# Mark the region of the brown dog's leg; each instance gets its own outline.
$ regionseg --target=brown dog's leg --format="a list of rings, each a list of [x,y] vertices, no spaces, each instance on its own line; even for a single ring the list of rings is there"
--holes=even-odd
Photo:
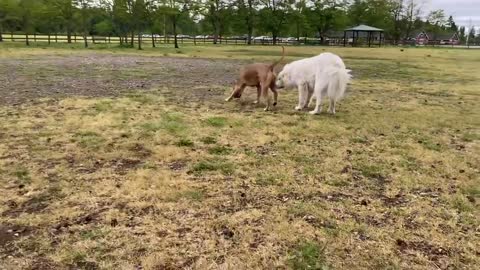
[[[245,84],[242,84],[240,87],[236,85],[235,84],[234,89],[229,97],[226,99],[224,100],[228,102],[229,101],[233,98],[240,98],[246,86]]]
[[[269,95],[268,96],[269,85],[261,85],[263,98],[265,103],[266,103],[266,106],[264,110],[266,111],[270,110],[270,106],[271,102]]]
[[[273,79],[270,85],[270,88],[274,95],[274,99],[273,106],[276,106],[277,104],[278,97],[278,93],[276,87],[275,80]]]
[[[261,86],[259,85],[256,86],[257,90],[257,97],[256,101],[253,102],[253,104],[258,104],[260,102],[261,92]]]
[[[270,75],[268,79],[270,80],[270,90],[272,90],[273,94],[273,105],[274,107],[277,106],[278,95],[277,88],[276,84],[275,83],[276,78],[274,74],[272,73],[268,74]]]

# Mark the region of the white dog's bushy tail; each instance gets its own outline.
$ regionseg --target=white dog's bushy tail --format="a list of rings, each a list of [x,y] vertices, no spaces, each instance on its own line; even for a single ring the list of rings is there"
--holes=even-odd
[[[338,101],[342,99],[345,93],[348,84],[351,78],[350,70],[344,68],[336,67],[331,67],[327,72],[330,78],[328,86],[328,96],[331,100]]]

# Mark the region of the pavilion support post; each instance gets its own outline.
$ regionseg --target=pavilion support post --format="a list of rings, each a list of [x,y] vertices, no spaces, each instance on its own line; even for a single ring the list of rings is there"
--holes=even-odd
[[[347,41],[347,31],[344,31],[344,47],[346,47]]]

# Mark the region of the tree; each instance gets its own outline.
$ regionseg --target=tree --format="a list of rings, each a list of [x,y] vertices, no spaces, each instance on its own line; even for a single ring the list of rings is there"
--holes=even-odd
[[[462,43],[464,43],[466,40],[466,31],[465,26],[461,26],[459,29],[459,37]]]
[[[59,21],[59,23],[64,26],[67,34],[67,42],[71,44],[71,38],[75,23],[74,18],[75,9],[73,0],[48,0],[48,5],[52,6],[53,10],[55,10],[59,13],[57,14]]]
[[[131,27],[130,19],[130,15],[128,11],[127,0],[113,0],[111,10],[112,8],[112,22],[114,30],[120,37],[120,43],[121,45],[128,43],[128,39],[127,37]]]
[[[449,30],[456,32],[458,31],[458,28],[452,16],[449,16],[449,17],[446,24]]]
[[[131,4],[133,4],[132,9],[132,23],[134,31],[137,31],[138,45],[138,49],[141,50],[142,48],[142,31],[144,30],[148,23],[148,13],[146,4],[144,0],[136,0]]]
[[[162,0],[162,4],[159,8],[160,12],[164,14],[166,16],[165,18],[169,17],[169,19],[172,24],[174,39],[174,46],[175,48],[179,48],[178,44],[177,33],[177,27],[179,19],[183,13],[187,13],[189,8],[188,4],[190,4],[188,0]]]
[[[213,43],[217,45],[218,38],[223,32],[225,30],[225,26],[229,13],[227,0],[204,0],[204,1],[200,9],[205,17],[211,24],[214,31],[214,39]]]
[[[436,40],[438,34],[442,29],[446,23],[445,15],[443,10],[439,9],[441,10],[435,10],[430,12],[427,18],[428,24],[427,23],[428,30],[432,32],[433,34],[433,39]]]
[[[286,22],[287,17],[288,13],[289,5],[288,1],[284,0],[260,0],[264,7],[259,11],[259,14],[262,19],[260,25],[264,31],[272,33],[273,43],[275,45],[278,37]]]
[[[400,39],[402,33],[402,29],[404,25],[403,22],[404,1],[405,0],[391,0],[390,4],[392,16],[393,18],[393,31],[392,33],[394,42],[397,43]]]
[[[4,0],[0,1],[0,42],[4,40],[2,34],[5,29],[12,30],[17,27],[20,23],[20,13],[21,13],[18,7],[18,1],[16,0]]]
[[[29,34],[29,32],[33,31],[34,29],[35,18],[34,17],[35,12],[38,12],[38,10],[40,2],[38,2],[34,0],[20,0],[19,4],[19,8],[20,14],[19,16],[21,24],[21,27],[25,34],[25,43],[28,47],[30,45]]]
[[[88,46],[88,38],[90,22],[89,23],[90,17],[89,8],[90,8],[93,2],[92,0],[74,0],[74,4],[79,8],[77,15],[80,26],[80,28],[83,34],[84,44],[85,48],[89,47]]]
[[[405,21],[405,38],[410,38],[410,36],[415,28],[415,23],[420,20],[420,7],[417,1],[419,0],[407,0],[405,8],[404,23]]]
[[[470,27],[468,34],[468,39],[470,40],[474,40],[476,35],[476,32],[474,27]]]
[[[340,28],[344,28],[346,25],[346,17],[343,9],[345,7],[343,2],[339,2],[332,0],[323,0],[321,1],[315,1],[314,6],[308,10],[308,18],[310,23],[315,29],[322,40],[322,42],[325,36],[328,31],[333,30]],[[355,24],[359,24],[363,20],[359,19]]]
[[[243,19],[242,20],[244,21],[244,25],[246,26],[247,38],[247,44],[251,46],[252,37],[254,28],[255,18],[257,14],[257,10],[258,0],[238,0],[236,3],[238,17]]]
[[[304,34],[308,31],[310,27],[309,22],[307,18],[307,11],[309,10],[307,7],[307,2],[309,1],[303,0],[299,1],[296,1],[295,5],[290,6],[289,17],[287,18],[294,31],[296,34],[295,36],[298,40],[302,31],[302,34]]]

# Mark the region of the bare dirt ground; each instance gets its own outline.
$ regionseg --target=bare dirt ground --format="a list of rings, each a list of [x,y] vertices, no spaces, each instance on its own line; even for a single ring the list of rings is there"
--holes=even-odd
[[[239,101],[223,102],[239,66],[248,61],[272,59],[278,56],[278,49],[213,47],[183,50],[183,58],[175,58],[80,51],[48,51],[42,55],[34,55],[30,49],[13,49],[0,62],[0,269],[333,269],[474,269],[479,264],[480,154],[479,74],[470,72],[477,68],[480,56],[477,52],[453,50],[337,49],[355,75],[346,98],[340,102],[335,116],[324,113],[314,116],[293,110],[297,99],[295,91],[281,91],[278,105],[273,112],[263,112],[261,105],[252,105],[254,91],[250,91]],[[290,60],[321,52],[323,48],[299,47],[290,49]],[[193,58],[209,51],[244,60],[212,60]]]
[[[7,105],[15,105],[41,98],[59,98],[73,96],[100,97],[112,97],[138,90],[148,90],[153,87],[166,88],[181,91],[175,95],[184,95],[193,94],[199,99],[211,97],[212,86],[226,86],[231,84],[242,61],[184,58],[134,56],[125,56],[106,54],[90,53],[83,55],[55,56],[54,57],[34,56],[28,58],[0,59],[0,104]],[[182,91],[196,87],[197,91]]]

